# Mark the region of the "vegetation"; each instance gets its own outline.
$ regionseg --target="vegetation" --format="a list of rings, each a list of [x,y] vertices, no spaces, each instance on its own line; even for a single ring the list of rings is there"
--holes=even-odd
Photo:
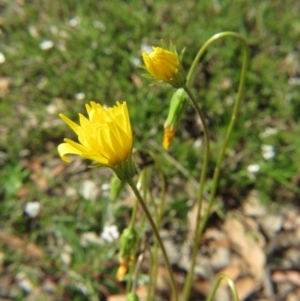
[[[15,275],[25,273],[36,286],[43,277],[56,283],[56,294],[72,300],[96,300],[100,289],[102,301],[106,294],[123,290],[114,277],[118,265],[117,258],[118,243],[101,243],[101,248],[95,242],[87,247],[80,240],[87,233],[101,234],[107,222],[115,222],[120,232],[129,221],[129,206],[119,200],[112,202],[107,189],[112,174],[107,170],[87,168],[88,163],[78,159],[68,165],[59,158],[56,146],[72,134],[57,115],[61,113],[76,121],[78,112],[85,112],[84,105],[92,100],[108,106],[126,99],[134,134],[135,148],[147,148],[158,154],[168,186],[168,212],[178,212],[168,216],[168,223],[178,219],[180,225],[184,225],[189,205],[188,200],[196,194],[182,188],[185,175],[178,172],[162,148],[163,125],[168,113],[169,101],[174,91],[171,86],[165,84],[149,87],[150,81],[142,77],[141,52],[150,47],[171,40],[179,53],[184,47],[183,66],[188,68],[197,52],[206,40],[216,33],[229,30],[242,34],[249,42],[251,57],[244,97],[238,121],[223,163],[217,196],[221,199],[231,199],[230,203],[224,202],[222,210],[229,206],[238,206],[251,189],[256,189],[263,202],[276,205],[299,204],[300,158],[300,86],[299,1],[232,1],[147,1],[77,1],[5,0],[0,3],[0,49],[2,59],[0,73],[0,229],[13,237],[20,237],[44,251],[46,255],[41,257],[19,251],[0,240],[0,254],[4,255],[3,266]],[[209,166],[209,179],[211,179],[217,155],[230,117],[233,100],[236,94],[241,65],[241,47],[233,40],[227,40],[214,45],[206,54],[198,69],[194,82],[193,91],[208,121],[212,140],[211,160]],[[202,137],[195,112],[190,106],[182,121],[175,140],[171,144],[168,154],[198,181],[202,164],[199,146]],[[26,205],[37,201],[41,206],[39,214],[33,218],[26,212]],[[20,289],[14,296],[16,300],[25,300],[26,291]],[[141,156],[138,161],[141,166],[148,165],[148,159]],[[123,198],[129,197],[125,190]]]

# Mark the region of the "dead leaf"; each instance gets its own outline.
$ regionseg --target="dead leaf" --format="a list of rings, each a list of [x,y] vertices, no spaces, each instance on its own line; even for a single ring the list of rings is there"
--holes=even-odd
[[[141,88],[143,85],[142,81],[141,81],[140,77],[135,74],[131,74],[130,76],[132,81],[137,88]]]
[[[8,78],[2,77],[0,79],[0,97],[3,97],[8,94],[9,90],[9,87],[11,82]]]
[[[239,278],[235,283],[235,284],[239,298],[240,301],[242,301],[246,299],[250,294],[254,292],[258,289],[257,282],[252,278],[248,276],[248,277]]]
[[[61,174],[62,171],[66,169],[66,165],[65,163],[61,163],[50,170],[50,174],[52,177],[56,177],[57,176],[60,174]]]
[[[259,195],[258,191],[254,190],[252,190],[248,195],[243,204],[243,208],[244,212],[247,216],[250,216],[257,217],[265,215],[267,212],[267,208],[261,204],[260,200],[259,199]]]
[[[299,272],[294,270],[289,270],[291,271],[286,271],[286,276],[289,281],[295,285],[300,287],[300,274]]]
[[[9,248],[13,250],[19,251],[22,250],[25,256],[27,256],[33,259],[38,259],[44,256],[45,252],[40,248],[36,245],[32,243],[27,243],[27,241],[23,240],[20,238],[10,234],[5,233],[4,231],[0,230],[0,242],[2,243]]]
[[[255,279],[255,280],[260,282],[262,279],[265,264],[266,260],[266,256],[264,252],[257,242],[254,236],[247,232],[245,228],[241,222],[236,219],[226,219],[223,225],[223,228],[226,233],[234,251],[242,257],[246,263],[250,273]]]
[[[235,281],[241,273],[241,269],[238,266],[234,265],[230,265],[223,269],[218,272],[217,275],[224,274],[228,276],[231,280]],[[224,278],[221,282],[221,285],[227,286],[228,284],[228,283]]]

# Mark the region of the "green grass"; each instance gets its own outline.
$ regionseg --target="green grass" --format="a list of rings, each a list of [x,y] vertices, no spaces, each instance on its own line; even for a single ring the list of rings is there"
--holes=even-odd
[[[47,256],[40,264],[43,268],[44,274],[58,279],[59,292],[74,300],[93,300],[98,293],[99,280],[110,292],[118,292],[118,286],[101,273],[115,273],[118,245],[107,245],[100,249],[96,247],[84,248],[79,245],[79,235],[87,230],[101,233],[105,218],[105,207],[109,197],[100,194],[96,203],[83,200],[78,191],[83,179],[93,179],[99,186],[109,182],[111,174],[107,171],[86,169],[87,164],[72,164],[63,171],[55,174],[55,168],[65,164],[59,159],[56,148],[64,137],[75,137],[57,116],[60,112],[76,120],[78,112],[85,113],[84,104],[92,99],[111,106],[117,100],[127,100],[137,148],[151,148],[150,140],[161,143],[164,123],[168,109],[168,102],[173,92],[172,87],[165,84],[149,86],[150,81],[142,77],[143,71],[134,62],[140,63],[142,45],[159,45],[161,40],[174,42],[178,51],[186,47],[183,63],[187,71],[198,50],[206,40],[216,33],[229,30],[242,34],[249,42],[251,57],[244,98],[239,117],[222,169],[218,194],[231,194],[239,203],[251,189],[257,189],[263,201],[280,203],[299,202],[300,112],[299,65],[300,57],[299,45],[300,23],[297,17],[300,7],[299,1],[261,1],[256,4],[251,1],[199,1],[193,0],[183,1],[81,1],[76,4],[72,1],[15,1],[3,0],[0,5],[0,49],[7,61],[0,66],[0,79],[9,83],[9,90],[0,89],[0,228],[7,232],[30,240],[45,249]],[[207,118],[212,138],[212,149],[208,177],[212,176],[214,165],[231,112],[232,102],[236,94],[241,64],[241,50],[234,40],[218,42],[208,51],[197,71],[193,90]],[[168,152],[198,180],[202,163],[198,156],[203,152],[193,145],[199,134],[194,110],[190,107],[183,119],[175,141]],[[178,177],[178,171],[161,155],[164,173],[170,186],[174,186],[169,209],[181,207],[187,193],[173,185],[173,176]],[[1,249],[5,254],[5,267],[14,267],[23,264],[35,266],[33,262],[11,253],[4,244]],[[73,250],[71,267],[63,266],[59,258],[59,238],[70,244]],[[113,203],[111,209],[121,231],[130,218],[121,203]],[[33,221],[23,214],[24,205],[31,201],[39,201],[43,207],[41,215]],[[86,298],[72,282],[70,271],[78,273],[89,290]],[[261,145],[273,145],[277,155],[267,162],[262,156]],[[248,178],[247,166],[255,163],[261,166],[255,178]],[[260,137],[267,127],[277,128],[277,134],[265,138]],[[42,51],[39,44],[46,40],[54,41],[51,49]],[[24,300],[25,296],[20,290],[16,300]],[[76,99],[77,93],[84,93],[85,100]],[[69,25],[71,20],[80,22],[75,26]],[[180,182],[185,178],[179,173]]]

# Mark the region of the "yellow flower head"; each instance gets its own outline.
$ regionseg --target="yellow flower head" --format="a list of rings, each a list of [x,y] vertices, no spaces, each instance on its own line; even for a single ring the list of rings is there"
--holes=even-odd
[[[152,78],[159,81],[164,81],[168,83],[177,88],[185,86],[186,81],[186,77],[181,63],[182,53],[179,57],[175,48],[170,45],[170,48],[173,48],[173,50],[168,50],[164,48],[158,47],[153,47],[153,51],[149,55],[145,52],[142,53],[142,57],[145,65],[144,68],[148,71]]]
[[[86,109],[88,114],[88,118],[79,113],[79,125],[75,123],[62,114],[59,115],[68,126],[77,134],[79,143],[73,141],[67,138],[65,138],[63,143],[58,146],[58,151],[62,159],[66,162],[71,162],[70,158],[66,155],[73,154],[96,162],[97,165],[111,167],[115,172],[121,168],[124,173],[124,164],[132,168],[131,154],[133,143],[133,137],[126,102],[121,103],[117,102],[115,106],[107,109],[103,107],[98,103],[90,102],[90,104],[86,104]]]

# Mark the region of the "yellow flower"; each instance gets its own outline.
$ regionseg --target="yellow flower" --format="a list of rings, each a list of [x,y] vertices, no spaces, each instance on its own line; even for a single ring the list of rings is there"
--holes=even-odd
[[[88,114],[88,118],[79,113],[79,118],[80,126],[62,114],[59,115],[68,126],[77,134],[79,143],[73,141],[65,137],[64,142],[58,146],[58,151],[62,159],[66,162],[71,162],[70,158],[66,155],[72,154],[81,156],[81,157],[95,161],[96,165],[104,166],[112,168],[117,174],[117,176],[123,180],[124,172],[128,177],[128,173],[134,176],[134,168],[131,158],[131,154],[133,142],[132,132],[126,102],[120,103],[118,101],[114,107],[106,109],[99,104],[91,101],[90,104],[86,104],[86,109]]]
[[[182,53],[179,57],[174,46],[172,50],[168,50],[163,48],[157,47],[153,47],[153,51],[149,55],[145,52],[142,53],[142,57],[145,65],[144,68],[150,73],[151,77],[159,81],[164,81],[168,83],[177,88],[184,86],[186,82],[186,78],[185,73],[182,66],[181,61]],[[172,45],[169,47],[172,48]]]

